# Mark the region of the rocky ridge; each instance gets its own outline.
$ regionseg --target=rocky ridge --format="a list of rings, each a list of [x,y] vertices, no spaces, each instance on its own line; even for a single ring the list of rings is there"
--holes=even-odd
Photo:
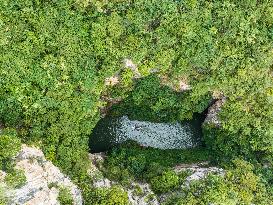
[[[16,164],[16,168],[24,171],[26,178],[26,183],[22,187],[15,189],[8,189],[6,186],[6,195],[10,200],[9,204],[14,205],[59,205],[58,197],[59,193],[59,188],[63,187],[68,189],[72,197],[74,205],[82,205],[83,202],[80,189],[65,175],[60,171],[58,167],[54,166],[50,161],[46,160],[44,155],[42,151],[37,148],[28,146],[23,144],[21,150],[15,159]],[[2,172],[2,176],[6,174]]]

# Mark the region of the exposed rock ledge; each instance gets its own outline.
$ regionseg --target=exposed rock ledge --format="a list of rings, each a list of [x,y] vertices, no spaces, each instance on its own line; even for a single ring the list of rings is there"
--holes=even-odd
[[[199,180],[205,178],[210,174],[214,174],[218,175],[223,176],[225,173],[224,169],[221,168],[208,166],[208,162],[201,162],[203,163],[191,164],[181,164],[174,167],[174,171],[178,173],[184,171],[189,171],[191,174],[187,177],[185,181],[185,185],[188,186],[191,182],[195,180]]]
[[[22,205],[59,205],[58,198],[59,191],[59,187],[63,187],[67,188],[70,192],[74,202],[74,205],[82,205],[82,200],[81,191],[72,182],[68,177],[61,173],[61,171],[49,161],[46,160],[44,155],[42,151],[36,148],[23,145],[21,150],[16,158],[16,168],[23,170],[25,174],[27,182],[24,186],[18,189],[10,190],[7,191],[7,196],[11,199],[11,204]]]

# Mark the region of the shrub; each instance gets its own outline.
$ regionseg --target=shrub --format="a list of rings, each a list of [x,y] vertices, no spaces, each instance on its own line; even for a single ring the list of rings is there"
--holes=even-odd
[[[155,177],[161,175],[165,170],[166,172],[168,168],[161,165],[161,164],[154,162],[150,164],[149,164],[145,173],[144,177],[149,180],[150,180]]]
[[[148,147],[144,148],[135,143],[129,142],[116,147],[108,152],[108,156],[105,161],[104,164],[105,167],[104,172],[108,178],[115,180],[120,181],[122,177],[122,173],[128,173],[133,178],[140,180],[149,180],[154,177],[162,174],[162,172],[167,170],[167,168],[172,167],[176,164],[181,163],[193,163],[195,162],[209,160],[210,158],[208,151],[203,148],[197,148],[186,150],[162,150],[155,148]]]
[[[127,205],[128,203],[128,197],[127,192],[124,191],[118,187],[112,187],[109,192],[107,198],[108,196],[108,199],[107,204],[112,205],[117,205],[115,204],[123,205]]]
[[[68,188],[60,187],[59,190],[58,201],[59,201],[61,205],[73,205],[73,199],[71,195],[70,190]]]
[[[11,171],[13,172],[7,173],[7,175],[5,177],[5,182],[6,182],[8,186],[10,186],[14,188],[19,188],[23,186],[26,182],[26,178],[24,174],[24,171],[15,169],[15,170]]]
[[[13,175],[19,174],[19,176],[21,176],[20,171],[16,170],[14,170],[15,163],[14,158],[19,151],[21,147],[21,143],[20,139],[16,136],[16,132],[13,131],[15,130],[8,129],[4,129],[0,135],[0,169],[1,169],[8,173],[9,177],[11,178],[16,177]]]
[[[131,173],[133,173],[133,175],[138,176],[136,175],[141,175],[143,172],[146,166],[146,158],[144,154],[139,154],[137,157],[133,156],[128,158],[128,166],[130,170]]]
[[[128,197],[127,192],[123,191],[120,187],[116,186],[114,186],[108,189],[106,188],[99,188],[92,190],[91,197],[93,197],[89,199],[91,204],[98,205],[128,205]]]
[[[171,170],[163,172],[160,176],[157,176],[151,179],[151,186],[153,190],[154,191],[158,193],[164,193],[172,190],[178,188],[179,184],[179,178],[177,174],[173,171],[169,171]]]
[[[19,139],[15,136],[4,135],[0,135],[0,161],[9,159],[13,157],[19,152],[21,145],[20,139]]]
[[[272,204],[273,200],[272,195],[266,190],[265,186],[261,180],[259,176],[255,175],[253,171],[253,165],[245,161],[238,159],[233,161],[233,166],[226,173],[224,177],[215,175],[211,175],[205,179],[195,182],[191,183],[190,188],[185,188],[182,195],[179,199],[175,199],[171,200],[166,204],[174,204],[181,205],[210,204],[252,204]]]
[[[140,119],[148,121],[178,121],[192,118],[194,113],[200,113],[204,111],[207,107],[211,99],[209,95],[204,96],[200,96],[200,99],[190,103],[188,102],[189,94],[188,92],[178,93],[171,89],[170,87],[162,85],[159,77],[155,75],[151,75],[140,80],[136,82],[133,90],[129,93],[127,98],[120,104],[114,106],[112,110],[114,114],[124,114],[128,115],[131,119]]]
[[[134,186],[134,189],[133,194],[137,196],[140,196],[144,194],[144,193],[141,187],[137,184],[138,185]]]
[[[10,204],[8,197],[7,197],[5,192],[6,192],[4,185],[1,183],[0,184],[0,205],[5,205]]]
[[[148,194],[144,199],[145,202],[149,204],[149,202],[153,201],[156,197],[156,195],[154,194]]]

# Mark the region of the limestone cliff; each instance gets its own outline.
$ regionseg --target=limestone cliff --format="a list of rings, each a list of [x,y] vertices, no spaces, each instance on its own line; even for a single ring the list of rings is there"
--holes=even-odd
[[[22,187],[15,189],[8,188],[4,183],[6,193],[5,193],[8,198],[9,204],[24,205],[59,205],[58,196],[60,188],[67,188],[69,191],[73,200],[74,205],[82,205],[82,199],[81,192],[75,184],[65,175],[61,172],[59,168],[53,165],[50,161],[46,160],[44,155],[42,151],[34,147],[30,147],[26,145],[22,145],[21,150],[15,159],[16,164],[16,168],[24,171],[26,178],[26,183]],[[2,176],[6,175],[2,171]]]

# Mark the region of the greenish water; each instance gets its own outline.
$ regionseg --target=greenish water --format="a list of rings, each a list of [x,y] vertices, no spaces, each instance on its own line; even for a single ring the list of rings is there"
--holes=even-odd
[[[201,145],[202,137],[202,132],[201,125],[204,120],[204,116],[200,115],[195,115],[193,119],[188,121],[179,122],[171,123],[157,123],[145,121],[131,120],[126,116],[119,117],[115,117],[107,116],[99,121],[94,129],[90,138],[89,145],[91,152],[100,152],[109,150],[111,148],[128,140],[133,140],[137,142],[142,146],[146,146],[158,148],[163,149],[181,149],[192,148]]]

